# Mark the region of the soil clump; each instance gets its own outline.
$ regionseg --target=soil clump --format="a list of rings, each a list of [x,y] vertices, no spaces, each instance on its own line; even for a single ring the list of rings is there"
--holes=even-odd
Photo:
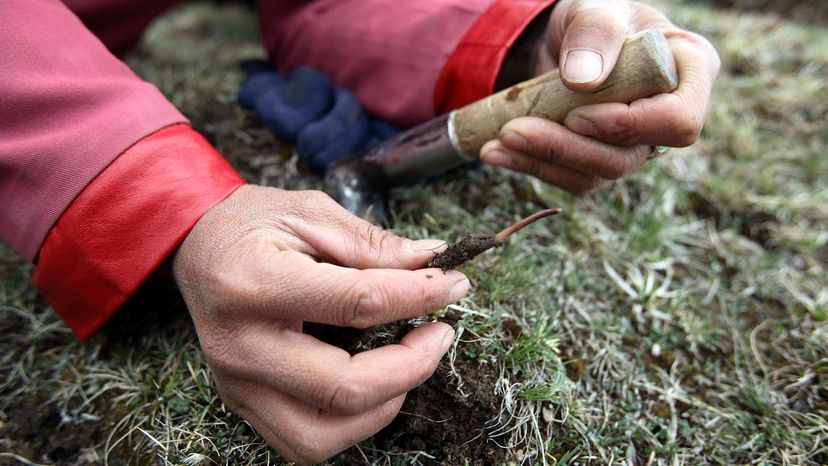
[[[388,426],[373,437],[373,447],[394,454],[408,454],[409,458],[421,452],[417,459],[422,464],[467,464],[491,465],[508,463],[508,453],[489,439],[488,433],[499,410],[500,399],[493,393],[498,372],[490,365],[469,356],[462,349],[457,353],[453,370],[445,357],[434,375],[421,386],[409,393],[397,418]],[[415,326],[410,323],[400,322],[376,327],[363,331],[316,324],[305,324],[305,332],[348,351],[352,354],[380,346],[397,342]],[[364,463],[363,455],[354,447],[335,457],[332,462],[339,465]],[[458,316],[449,313],[443,321],[457,328]]]

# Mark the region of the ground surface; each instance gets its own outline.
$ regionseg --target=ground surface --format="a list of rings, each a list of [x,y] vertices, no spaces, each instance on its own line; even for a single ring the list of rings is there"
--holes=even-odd
[[[463,268],[475,284],[468,298],[450,309],[464,331],[435,377],[410,397],[397,421],[379,435],[331,460],[337,464],[503,464],[828,464],[828,229],[828,35],[823,16],[752,14],[677,0],[659,4],[680,24],[711,37],[724,59],[703,138],[692,149],[676,150],[633,177],[586,199],[576,199],[522,176],[487,169],[452,175],[433,185],[396,191],[393,196],[394,230],[409,236],[454,239],[468,229],[490,233],[539,208],[562,206],[564,214],[526,229],[517,240]],[[30,267],[4,245],[0,248],[0,464],[280,464],[279,459],[240,418],[226,412],[218,399],[187,316],[173,289],[152,285],[108,329],[85,344],[77,344],[30,284]],[[197,4],[181,7],[152,29],[142,49],[128,61],[143,77],[156,83],[250,181],[288,188],[319,187],[294,156],[234,104],[238,59],[260,56],[253,14],[242,8]],[[331,337],[350,346],[395,338],[406,324],[364,336],[347,331]]]

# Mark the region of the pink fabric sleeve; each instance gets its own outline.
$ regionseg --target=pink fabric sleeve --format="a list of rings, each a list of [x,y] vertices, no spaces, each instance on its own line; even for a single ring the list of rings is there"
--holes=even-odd
[[[141,80],[107,50],[101,42],[59,0],[1,0],[0,5],[0,101],[0,236],[29,260],[33,260],[49,230],[77,195],[122,152],[144,137],[168,125],[187,121],[155,87]]]
[[[311,2],[296,0],[261,0],[262,41],[280,70],[285,71],[301,64],[308,64],[324,72],[337,84],[351,89],[369,112],[387,119],[401,126],[410,126],[435,116],[433,104],[435,87],[442,68],[467,32],[495,0],[318,0]]]

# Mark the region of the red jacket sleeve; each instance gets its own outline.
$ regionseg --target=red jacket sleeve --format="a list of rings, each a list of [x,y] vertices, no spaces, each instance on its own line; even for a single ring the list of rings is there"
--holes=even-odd
[[[0,236],[30,260],[38,262],[33,281],[80,339],[86,337],[104,323],[170,254],[204,212],[244,183],[228,164],[204,139],[190,129],[185,119],[156,88],[138,78],[103,46],[63,4],[56,0],[4,0],[0,2],[0,120]]]
[[[0,147],[0,236],[30,261],[34,259],[47,233],[77,195],[120,154],[144,137],[166,126],[187,121],[154,86],[141,80],[107,50],[59,0],[2,0],[0,4]]]
[[[535,18],[554,4],[555,0],[497,0],[486,10],[462,38],[446,61],[438,79],[434,94],[434,107],[437,113],[444,113],[468,104],[492,94],[495,89],[495,83],[507,55],[521,34]]]
[[[553,4],[554,0],[320,0],[311,2],[295,0],[262,0],[261,26],[263,42],[277,66],[283,71],[304,64],[320,69],[337,84],[352,90],[368,111],[402,126],[408,126],[424,121],[452,108],[492,94],[495,81],[507,52],[530,22]]]
[[[88,337],[109,319],[164,261],[173,252],[204,213],[229,195],[244,182],[206,140],[184,123],[165,128],[141,140],[122,154],[100,175],[90,183],[64,213],[47,237],[40,252],[38,265],[34,274],[34,283],[80,340]]]

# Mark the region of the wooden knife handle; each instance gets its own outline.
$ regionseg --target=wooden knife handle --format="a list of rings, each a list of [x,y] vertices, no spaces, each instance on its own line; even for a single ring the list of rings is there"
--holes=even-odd
[[[565,87],[557,70],[518,84],[454,111],[451,116],[450,130],[453,142],[458,150],[468,158],[477,159],[482,145],[488,141],[497,138],[504,124],[515,118],[525,116],[536,116],[560,123],[571,110],[584,105],[615,102],[629,103],[639,99],[676,90],[678,83],[674,60],[667,41],[661,32],[650,28],[629,37],[623,46],[616,65],[606,81],[596,90],[589,92],[576,92]]]

